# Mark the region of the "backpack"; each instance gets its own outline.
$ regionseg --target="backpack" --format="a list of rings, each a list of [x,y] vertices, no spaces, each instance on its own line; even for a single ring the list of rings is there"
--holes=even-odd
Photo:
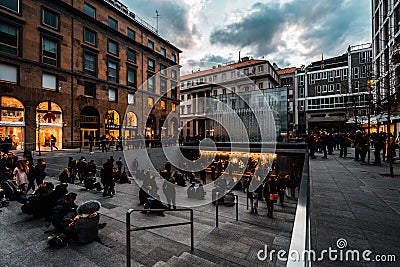
[[[69,239],[65,234],[61,233],[53,236],[49,236],[48,238],[48,242],[49,246],[53,247],[57,249],[59,249],[68,245]]]

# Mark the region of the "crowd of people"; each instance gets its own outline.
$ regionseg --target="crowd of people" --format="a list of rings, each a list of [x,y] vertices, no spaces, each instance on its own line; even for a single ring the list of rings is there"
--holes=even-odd
[[[400,132],[396,139],[393,134],[384,132],[377,133],[375,132],[369,135],[358,129],[355,134],[345,133],[332,133],[325,131],[315,132],[311,130],[306,139],[306,143],[308,144],[310,158],[315,158],[315,152],[322,152],[323,154],[322,158],[326,159],[329,155],[333,155],[334,150],[339,150],[339,157],[347,158],[348,154],[348,148],[352,146],[355,150],[354,160],[367,164],[366,159],[369,150],[373,149],[374,160],[373,164],[380,165],[382,161],[391,161],[393,162],[396,156],[396,149],[399,149],[399,155],[400,153]]]
[[[43,218],[48,224],[49,228],[48,232],[52,233],[48,240],[61,240],[60,235],[66,243],[73,241],[83,243],[88,243],[98,239],[98,230],[104,228],[105,224],[99,224],[100,217],[98,213],[101,207],[100,203],[94,200],[88,201],[78,205],[75,202],[77,197],[76,193],[68,192],[68,182],[71,182],[70,170],[67,167],[60,176],[60,183],[56,185],[52,182],[46,181],[46,162],[42,159],[37,159],[35,164],[30,154],[24,155],[22,159],[10,151],[6,153],[0,152],[0,180],[1,184],[0,195],[0,207],[9,205],[10,201],[17,201],[22,204],[21,209],[24,213],[32,216],[35,218]],[[76,165],[76,168],[71,168],[71,172],[75,172],[82,177],[86,174],[82,167],[81,159]]]

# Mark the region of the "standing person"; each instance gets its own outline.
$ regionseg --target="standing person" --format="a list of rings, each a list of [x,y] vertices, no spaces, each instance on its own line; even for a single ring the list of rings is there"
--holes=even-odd
[[[320,158],[327,159],[327,148],[328,138],[325,132],[321,132],[320,139],[320,143],[322,152],[324,153],[323,157]]]
[[[328,154],[331,155],[333,154],[334,146],[334,139],[331,133],[328,133],[326,136],[326,142],[327,146]]]
[[[14,175],[16,179],[16,183],[20,190],[24,193],[26,193],[26,186],[28,182],[28,178],[29,168],[24,161],[21,160],[17,162],[17,165],[13,172]]]
[[[136,158],[135,158],[133,162],[132,169],[134,173],[136,178],[138,178],[137,176],[138,166],[138,162]]]
[[[284,204],[284,200],[286,188],[286,182],[282,175],[279,175],[277,179],[277,180],[276,184],[279,197],[279,201],[282,207]]]
[[[375,165],[379,165],[381,164],[380,151],[381,151],[383,147],[383,143],[379,134],[375,133],[374,133],[372,137],[373,138],[374,154],[375,159],[374,160],[373,164]]]
[[[103,135],[101,139],[101,146],[102,152],[106,152],[108,151],[107,144],[107,139],[105,135]]]
[[[276,186],[276,182],[272,175],[270,175],[269,174],[268,179],[264,185],[264,196],[267,206],[268,211],[267,216],[271,218],[273,218],[274,203],[276,202],[275,195],[276,197],[277,190]]]
[[[116,162],[117,168],[119,173],[122,173],[122,165],[123,167],[122,159],[120,156],[119,158]]]
[[[368,139],[366,135],[364,133],[361,137],[361,138],[358,145],[359,149],[360,156],[361,160],[362,163],[366,163],[365,159],[366,159],[367,150],[369,149]]]
[[[164,180],[163,187],[163,192],[166,197],[167,203],[170,210],[172,206],[174,210],[175,208],[176,210],[176,195],[175,182],[174,180],[171,176]]]
[[[91,160],[88,165],[87,170],[88,174],[90,172],[92,173],[94,177],[96,177],[97,169],[97,167],[94,160]]]
[[[200,172],[200,177],[203,185],[207,184],[206,183],[206,174],[207,176],[206,172],[206,168],[205,170],[204,166],[202,166],[202,170]]]
[[[339,157],[343,157],[346,158],[348,153],[347,151],[348,143],[348,139],[346,135],[346,133],[345,135],[344,133],[340,135],[340,152]]]
[[[165,169],[167,172],[169,177],[171,175],[172,167],[171,163],[168,161],[167,161],[165,165]]]
[[[46,170],[46,161],[45,163],[43,159],[39,159],[38,158],[37,163],[35,166],[35,170],[36,182],[37,186],[38,186],[43,183],[44,180],[46,176],[45,168]]]
[[[28,177],[27,175],[28,180],[28,184],[27,193],[31,188],[34,193],[35,189],[35,182],[36,178],[35,171],[35,167],[32,161],[27,161],[28,167],[30,171],[28,173]]]
[[[357,130],[355,136],[354,146],[355,150],[355,161],[359,161],[360,160],[360,156],[361,146],[360,147],[361,142],[362,134],[361,136],[361,131],[359,130]]]
[[[95,138],[93,133],[91,133],[88,138],[89,144],[89,151],[92,155],[94,153],[93,150],[94,142]]]
[[[55,136],[52,134],[50,138],[50,143],[51,151],[53,151],[53,147],[56,148],[57,152],[58,151],[58,147],[56,145],[57,140]]]
[[[312,130],[308,136],[307,135],[306,142],[307,143],[309,150],[309,156],[313,159],[317,158],[315,156],[316,144],[313,131]]]
[[[113,164],[110,159],[106,159],[108,160],[103,164],[103,168],[101,174],[101,181],[103,185],[104,188],[103,197],[108,196],[112,196],[113,186]]]
[[[83,181],[84,176],[88,175],[87,174],[87,165],[85,157],[81,157],[78,162],[77,165],[78,177],[81,184]]]
[[[394,159],[395,155],[396,157],[396,152],[395,139],[392,133],[390,131],[387,136],[386,149],[386,153],[387,161],[393,163]]]

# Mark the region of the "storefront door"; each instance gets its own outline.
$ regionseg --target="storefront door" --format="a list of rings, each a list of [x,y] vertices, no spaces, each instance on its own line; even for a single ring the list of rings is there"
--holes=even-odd
[[[89,148],[89,137],[92,133],[94,137],[96,142],[96,140],[98,136],[98,129],[81,129],[81,138],[82,142],[81,144],[82,148]],[[95,144],[94,144],[95,146],[97,145]]]

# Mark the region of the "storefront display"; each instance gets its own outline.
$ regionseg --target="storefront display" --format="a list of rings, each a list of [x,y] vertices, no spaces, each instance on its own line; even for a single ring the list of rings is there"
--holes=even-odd
[[[36,132],[36,149],[42,148],[50,148],[50,143],[52,134],[57,140],[55,145],[60,149],[63,146],[62,141],[63,124],[62,115],[62,111],[59,105],[50,101],[46,101],[39,104],[36,110],[36,122],[37,127]]]
[[[25,126],[25,112],[24,105],[17,99],[12,97],[2,96],[0,103],[0,139],[4,139],[8,135],[12,140],[12,149],[15,150],[23,149],[24,142]]]

